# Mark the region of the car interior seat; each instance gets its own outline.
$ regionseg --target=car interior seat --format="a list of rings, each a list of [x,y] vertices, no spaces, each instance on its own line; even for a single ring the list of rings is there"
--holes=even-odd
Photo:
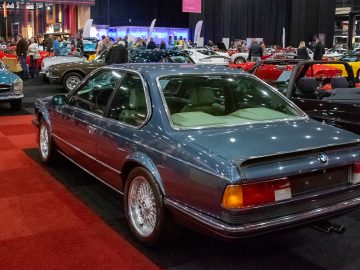
[[[120,113],[120,118],[119,120],[132,125],[137,125],[135,126],[142,124],[146,118],[147,114],[146,98],[145,95],[143,88],[136,88],[132,89],[129,89],[130,93],[129,99],[128,108],[124,110]]]
[[[181,111],[182,112],[191,112],[198,111],[210,114],[215,116],[220,115],[224,115],[225,110],[222,106],[215,104],[215,100],[214,89],[210,87],[201,87],[199,88],[193,89],[190,94],[190,103],[184,107]]]
[[[331,78],[331,85],[333,89],[338,88],[347,88],[349,87],[349,83],[347,79],[344,77],[335,77]]]
[[[300,97],[310,99],[318,99],[318,96],[316,92],[317,88],[317,82],[315,78],[309,77],[301,77],[297,82],[297,87],[299,92],[296,93],[298,97]]]

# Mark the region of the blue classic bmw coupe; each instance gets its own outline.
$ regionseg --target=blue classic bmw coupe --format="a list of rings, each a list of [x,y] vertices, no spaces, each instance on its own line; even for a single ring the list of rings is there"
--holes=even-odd
[[[166,225],[172,219],[225,238],[238,238],[317,221],[344,213],[360,207],[360,136],[312,120],[294,104],[268,85],[254,76],[225,68],[180,64],[132,64],[110,66],[98,69],[83,80],[81,84],[68,94],[36,100],[34,124],[38,127],[39,148],[41,159],[45,162],[54,161],[55,154],[60,153],[112,188],[123,194],[126,216],[132,232],[142,243],[155,244],[164,234]]]

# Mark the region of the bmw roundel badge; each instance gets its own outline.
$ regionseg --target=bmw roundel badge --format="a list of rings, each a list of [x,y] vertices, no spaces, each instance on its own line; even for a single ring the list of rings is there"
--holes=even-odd
[[[327,155],[324,153],[319,153],[318,155],[318,159],[321,163],[326,164],[327,164],[329,160]]]

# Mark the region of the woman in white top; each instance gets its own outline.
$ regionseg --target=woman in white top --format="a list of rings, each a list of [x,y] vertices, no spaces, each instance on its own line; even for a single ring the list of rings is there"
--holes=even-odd
[[[39,48],[37,43],[34,37],[31,37],[30,42],[28,48],[28,54],[30,58],[30,74],[31,78],[35,78],[35,74],[37,71],[37,59],[40,58],[39,52]]]

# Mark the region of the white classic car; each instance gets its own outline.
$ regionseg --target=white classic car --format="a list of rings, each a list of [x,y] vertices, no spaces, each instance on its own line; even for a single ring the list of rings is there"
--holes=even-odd
[[[222,65],[226,65],[226,67],[229,63],[230,57],[228,56],[222,55],[219,53],[213,51],[206,48],[191,48],[193,49],[189,49],[181,50],[185,53],[197,64],[203,64]]]
[[[82,57],[70,55],[65,55],[67,56],[56,56],[44,58],[41,64],[41,68],[40,75],[46,76],[47,78],[47,72],[50,66],[57,64],[63,63],[80,62],[84,62],[86,59],[86,57]]]

